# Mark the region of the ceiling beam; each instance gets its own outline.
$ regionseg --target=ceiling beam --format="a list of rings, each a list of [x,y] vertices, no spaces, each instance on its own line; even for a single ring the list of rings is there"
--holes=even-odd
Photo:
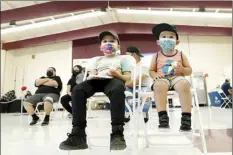
[[[97,43],[98,41],[98,37],[97,37],[99,33],[100,32],[104,30],[110,30],[114,31],[118,34],[120,35],[124,34],[125,35],[148,35],[153,36],[151,31],[152,27],[156,24],[148,24],[128,23],[112,23],[114,24],[110,24],[87,28],[79,30],[75,30],[67,32],[40,37],[23,40],[19,41],[4,43],[3,45],[3,49],[5,50],[9,50],[29,47],[50,44],[60,42],[76,40],[91,39],[96,38]],[[183,35],[204,36],[232,36],[232,28],[212,27],[193,26],[189,26],[177,25],[177,29],[179,30],[179,35]],[[135,38],[130,38],[133,39]]]
[[[1,1],[4,3],[9,7],[12,9],[16,8],[13,6],[13,5],[6,1]]]
[[[40,4],[36,1],[32,1],[35,5]]]
[[[108,1],[56,1],[44,3],[36,5],[27,6],[22,8],[18,8],[9,10],[1,11],[1,23],[8,23],[12,20],[20,21],[49,16],[54,16],[54,15],[70,13],[79,11],[84,10],[88,10],[98,8],[106,8],[109,6],[113,8],[122,7],[143,7],[170,8],[197,8],[201,7],[210,8],[227,8],[231,9],[232,7],[232,2],[230,1],[193,1],[189,0],[183,1],[168,1],[164,0],[166,1],[110,1],[108,6]]]

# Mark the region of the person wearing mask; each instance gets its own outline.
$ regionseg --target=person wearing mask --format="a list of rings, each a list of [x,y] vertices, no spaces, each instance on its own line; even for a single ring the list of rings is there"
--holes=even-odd
[[[142,67],[142,76],[141,74],[142,80],[142,88],[141,86],[142,91],[151,91],[151,87],[153,82],[149,74],[149,67],[144,66],[142,63],[142,58],[143,56],[138,48],[134,46],[129,46],[126,51],[126,55],[130,55],[131,56],[135,59],[136,63],[136,69],[139,73],[140,67]],[[131,95],[130,95],[126,97],[126,101],[132,106],[129,101],[132,99],[133,99],[133,77],[134,73],[132,72],[131,76],[131,80],[126,81],[125,85],[126,87],[126,91],[130,92]],[[149,98],[147,98],[146,103],[143,108],[143,110],[144,122],[147,123],[149,119],[149,115],[148,113],[149,107],[151,103],[151,99]],[[129,113],[127,107],[126,109],[125,118],[125,122],[131,121],[130,120],[130,118]],[[140,85],[139,84],[139,75],[138,73],[136,80],[136,86]],[[137,87],[136,87],[137,89],[139,88]],[[137,97],[137,94],[136,95]]]
[[[62,89],[62,82],[59,76],[56,75],[56,69],[53,67],[49,67],[46,73],[47,77],[45,77],[43,76],[35,81],[35,86],[38,87],[38,88],[35,93],[35,94],[25,99],[24,103],[24,107],[29,114],[30,115],[32,116],[32,120],[30,124],[31,125],[35,125],[40,120],[38,116],[36,114],[34,110],[34,107],[40,102],[44,102],[44,110],[46,115],[45,116],[44,120],[41,125],[44,126],[48,125],[49,123],[50,114],[53,108],[53,103],[57,102],[59,101],[60,93]]]
[[[185,76],[190,76],[192,73],[192,68],[186,56],[182,51],[178,50],[176,46],[180,43],[178,32],[175,26],[167,23],[161,23],[152,28],[152,32],[156,39],[159,46],[160,46],[161,50],[156,52],[153,56],[150,67],[150,75],[154,82],[153,87],[156,105],[156,108],[158,112],[159,120],[159,129],[169,129],[170,127],[169,122],[169,118],[166,107],[167,101],[167,91],[174,89],[178,93],[181,105],[181,120],[180,131],[190,131],[192,130],[191,126],[192,106],[191,85]]]
[[[108,31],[104,31],[99,34],[100,50],[103,52],[104,56],[98,56],[91,59],[88,69],[90,70],[87,80],[75,86],[72,91],[72,113],[73,117],[72,122],[73,128],[67,139],[60,144],[59,148],[63,150],[73,150],[86,149],[88,148],[85,129],[87,125],[86,114],[86,107],[87,99],[92,96],[97,92],[103,92],[109,98],[111,107],[111,121],[112,131],[110,135],[110,150],[124,150],[126,147],[126,143],[124,137],[124,127],[125,93],[124,95],[125,87],[125,81],[129,80],[131,75],[130,75],[132,68],[132,62],[130,61],[135,61],[131,56],[119,55],[117,51],[120,50],[120,41],[118,35],[113,32]]]
[[[62,105],[65,109],[66,110],[71,114],[72,114],[72,108],[70,104],[71,100],[71,94],[72,90],[74,87],[75,86],[83,81],[84,73],[82,67],[79,65],[77,65],[73,67],[72,71],[72,75],[67,84],[67,94],[61,97],[61,103]],[[69,115],[70,118],[73,115]]]

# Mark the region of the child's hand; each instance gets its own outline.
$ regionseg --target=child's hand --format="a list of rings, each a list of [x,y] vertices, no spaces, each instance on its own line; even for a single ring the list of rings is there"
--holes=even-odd
[[[156,73],[154,77],[153,78],[154,82],[155,81],[159,79],[164,78],[164,75],[160,73]]]
[[[175,75],[178,74],[184,74],[184,68],[180,62],[177,62],[175,69]]]
[[[122,74],[117,70],[111,69],[110,69],[108,73],[107,73],[109,76],[118,77]]]

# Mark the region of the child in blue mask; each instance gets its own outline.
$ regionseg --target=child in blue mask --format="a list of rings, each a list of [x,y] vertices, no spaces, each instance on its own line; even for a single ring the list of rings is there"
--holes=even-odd
[[[60,145],[60,149],[65,150],[73,150],[86,149],[88,148],[85,129],[87,124],[86,117],[86,108],[87,98],[91,97],[97,92],[103,92],[109,98],[111,106],[110,110],[111,112],[111,118],[112,132],[110,138],[110,150],[123,150],[126,148],[126,144],[123,133],[124,129],[125,99],[125,81],[130,79],[133,62],[130,60],[134,60],[129,56],[119,55],[120,45],[118,35],[109,31],[105,31],[99,34],[100,46],[100,50],[103,52],[104,56],[95,57],[90,60],[88,70],[90,70],[89,75],[87,80],[77,85],[73,88],[71,96],[72,98],[72,112],[73,118],[72,122],[73,128],[71,134],[69,134],[67,140],[63,141]]]
[[[159,119],[159,128],[170,128],[169,123],[169,119],[166,108],[167,95],[167,91],[173,89],[178,92],[182,109],[182,113],[180,131],[191,131],[191,101],[192,103],[191,95],[190,84],[188,80],[183,76],[190,76],[192,72],[192,69],[189,63],[187,58],[184,53],[180,51],[175,48],[179,43],[179,38],[176,27],[166,23],[162,23],[155,26],[152,30],[153,34],[157,38],[157,43],[162,50],[154,54],[151,64],[150,69],[150,75],[154,80],[153,88],[155,97],[156,106],[158,111]]]

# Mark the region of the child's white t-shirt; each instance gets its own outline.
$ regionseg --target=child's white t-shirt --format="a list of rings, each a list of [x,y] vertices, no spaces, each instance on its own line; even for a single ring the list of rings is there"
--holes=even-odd
[[[89,70],[97,70],[97,75],[102,76],[104,76],[111,77],[106,74],[108,73],[110,69],[116,69],[122,73],[125,72],[131,72],[133,69],[134,64],[136,64],[134,58],[130,56],[126,55],[117,55],[112,57],[101,56],[95,57],[90,60],[88,67]]]

